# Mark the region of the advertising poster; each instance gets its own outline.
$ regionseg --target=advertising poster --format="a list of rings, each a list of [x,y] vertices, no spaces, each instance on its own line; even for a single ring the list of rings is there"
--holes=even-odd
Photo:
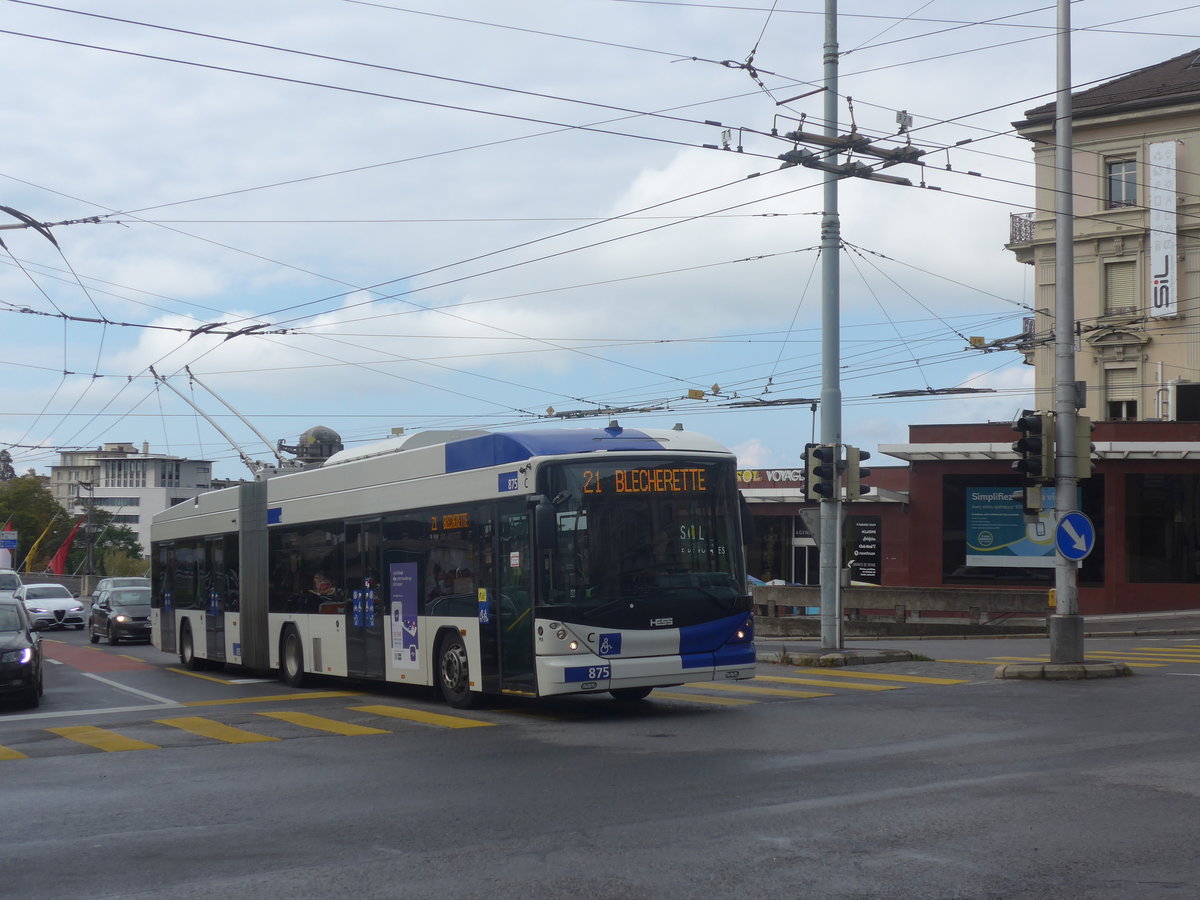
[[[1042,492],[1044,508],[1036,518],[1028,518],[1024,515],[1021,489],[1010,487],[972,487],[966,491],[966,565],[1019,568],[1055,567],[1054,512],[1054,487],[1044,488]]]
[[[389,575],[391,602],[391,627],[393,662],[397,668],[414,669],[419,668],[418,655],[419,640],[417,615],[418,607],[418,563],[390,563]]]
[[[882,517],[855,517],[848,520],[847,551],[849,556],[848,565],[851,570],[851,583],[881,585],[882,581],[881,565],[882,561],[881,544]]]

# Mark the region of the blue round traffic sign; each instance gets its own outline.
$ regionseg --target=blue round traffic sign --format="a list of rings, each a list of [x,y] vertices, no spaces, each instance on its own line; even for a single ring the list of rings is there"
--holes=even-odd
[[[1081,560],[1090,554],[1095,544],[1095,528],[1090,519],[1083,512],[1071,511],[1062,516],[1057,525],[1055,534],[1057,551],[1063,557],[1070,560]]]

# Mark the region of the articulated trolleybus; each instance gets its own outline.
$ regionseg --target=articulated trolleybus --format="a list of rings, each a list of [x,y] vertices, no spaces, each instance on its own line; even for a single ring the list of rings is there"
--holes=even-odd
[[[192,669],[226,663],[263,671],[277,669],[282,680],[297,687],[311,674],[437,686],[450,706],[469,709],[490,693],[539,696],[605,691],[624,701],[645,698],[654,687],[754,677],[753,612],[744,567],[741,512],[733,454],[709,439],[690,432],[621,429],[615,422],[608,429],[420,433],[337,453],[318,466],[201,495],[155,515],[153,527],[153,642]]]

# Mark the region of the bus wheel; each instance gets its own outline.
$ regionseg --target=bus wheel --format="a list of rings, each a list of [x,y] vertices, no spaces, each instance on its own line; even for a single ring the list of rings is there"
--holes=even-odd
[[[185,623],[180,636],[179,649],[179,654],[181,665],[190,671],[196,671],[202,668],[202,661],[197,658],[194,651],[194,643],[190,625]]]
[[[294,628],[290,627],[285,631],[280,659],[280,679],[291,687],[302,687],[305,680],[303,645],[298,633]]]
[[[625,702],[638,701],[646,698],[652,691],[653,687],[637,687],[633,688],[623,688],[611,690],[610,693],[615,700]]]
[[[446,703],[453,708],[468,709],[478,706],[480,694],[471,690],[467,651],[461,636],[453,634],[442,641],[438,658],[439,683],[442,695]]]

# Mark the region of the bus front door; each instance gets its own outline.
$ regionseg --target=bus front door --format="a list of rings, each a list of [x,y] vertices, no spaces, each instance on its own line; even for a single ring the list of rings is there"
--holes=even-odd
[[[533,695],[537,693],[534,656],[533,621],[531,582],[533,564],[529,534],[529,515],[527,509],[502,507],[499,516],[500,599],[499,608],[501,689],[506,692]]]
[[[347,523],[345,534],[345,582],[346,602],[344,607],[347,662],[347,675],[379,680],[384,677],[385,655],[385,637],[388,621],[386,606],[385,586],[381,582],[381,523],[377,521]]]

